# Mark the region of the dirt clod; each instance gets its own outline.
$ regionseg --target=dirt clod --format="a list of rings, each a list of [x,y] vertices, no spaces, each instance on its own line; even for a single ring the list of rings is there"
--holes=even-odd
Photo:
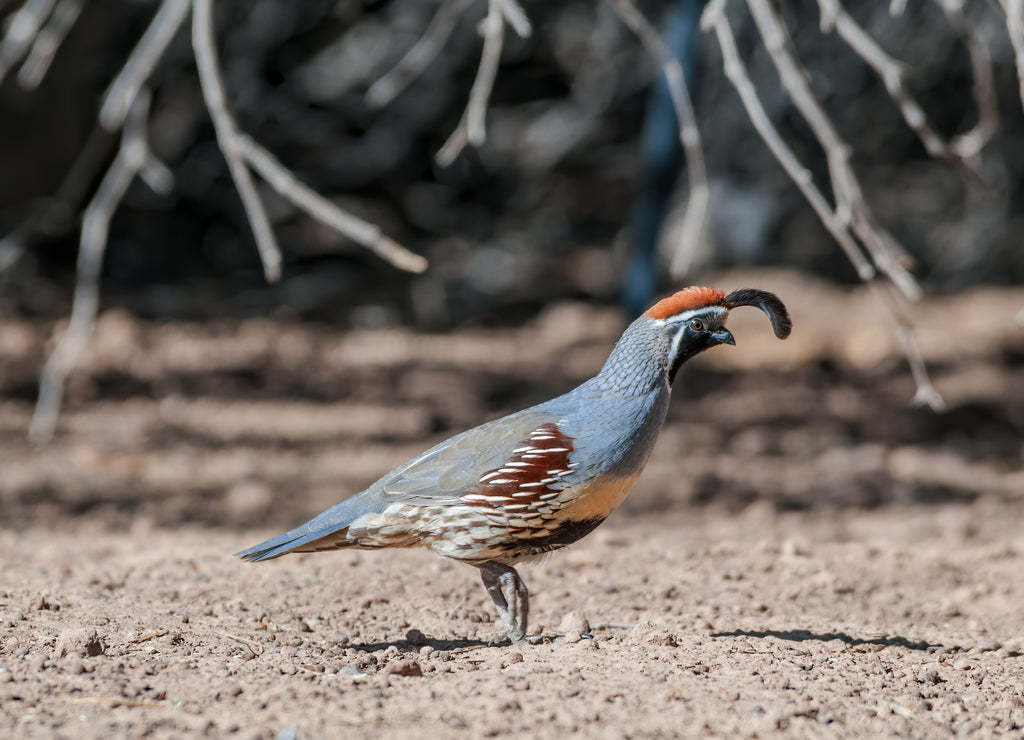
[[[416,677],[422,676],[423,672],[419,663],[414,660],[402,660],[404,661],[393,662],[388,664],[385,670],[385,674],[392,675]]]
[[[563,617],[558,626],[557,631],[563,634],[574,632],[578,634],[590,633],[590,624],[586,617],[579,611],[570,611]]]
[[[54,651],[55,657],[73,656],[84,657],[95,657],[103,654],[107,648],[94,628],[70,628],[63,631],[57,639]]]

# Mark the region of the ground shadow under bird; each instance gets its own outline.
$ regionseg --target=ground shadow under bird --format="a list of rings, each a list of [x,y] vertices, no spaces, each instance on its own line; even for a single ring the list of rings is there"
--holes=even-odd
[[[737,630],[712,633],[711,637],[752,637],[759,638],[774,637],[779,639],[797,642],[812,641],[819,641],[826,642],[834,640],[838,640],[848,645],[858,646],[875,645],[886,647],[903,647],[908,649],[924,651],[942,649],[959,652],[964,649],[958,646],[949,646],[928,642],[923,640],[915,641],[902,636],[885,636],[873,638],[857,638],[842,632],[822,633],[815,633],[808,630]]]
[[[457,651],[461,649],[473,649],[490,646],[489,641],[462,639],[438,639],[426,637],[421,640],[413,642],[406,639],[400,639],[370,643],[350,643],[344,647],[363,652],[377,652],[393,646],[403,653],[415,654],[427,645],[437,651]]]

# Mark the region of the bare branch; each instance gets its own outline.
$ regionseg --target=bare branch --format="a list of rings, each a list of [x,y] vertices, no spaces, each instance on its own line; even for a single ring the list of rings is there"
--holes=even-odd
[[[247,215],[264,269],[265,278],[270,282],[277,282],[281,273],[281,254],[266,211],[258,193],[251,174],[244,161],[239,143],[240,133],[227,107],[226,98],[220,74],[214,37],[212,17],[212,0],[194,0],[192,34],[194,51],[203,95],[214,124],[217,140]]]
[[[120,72],[108,88],[99,115],[100,122],[107,130],[116,131],[123,125],[124,119],[139,90],[149,77],[168,46],[184,22],[191,7],[191,0],[162,0],[161,5]]]
[[[962,157],[967,158],[976,156],[992,137],[997,129],[999,116],[991,54],[988,43],[984,36],[968,22],[962,11],[962,2],[958,0],[936,0],[942,8],[945,15],[952,28],[960,34],[969,53],[974,80],[973,91],[978,112],[978,121],[971,130],[955,137],[951,143],[951,148]]]
[[[525,12],[516,0],[499,0],[499,2],[504,19],[511,25],[516,34],[521,38],[527,38],[531,36],[532,32],[532,26]]]
[[[12,68],[24,58],[56,4],[57,0],[27,0],[24,4],[12,17],[6,33],[0,45],[0,82],[4,79]]]
[[[920,295],[920,289],[916,281],[903,265],[906,254],[893,237],[878,224],[864,198],[858,182],[849,162],[850,149],[839,135],[829,116],[812,91],[807,75],[794,56],[783,20],[769,0],[745,0],[779,74],[780,80],[794,104],[811,127],[826,153],[836,202],[836,212],[843,218],[849,217],[854,232],[865,247],[877,268],[897,285],[908,298],[917,299]]]
[[[845,10],[838,0],[818,0],[823,30],[835,29],[838,34],[880,77],[890,95],[899,107],[905,122],[916,134],[930,156],[945,162],[981,188],[989,192],[993,192],[993,187],[974,162],[953,149],[933,128],[921,106],[915,101],[904,83],[902,65],[888,54]]]
[[[813,181],[810,171],[801,164],[772,123],[763,106],[738,52],[731,27],[723,11],[725,0],[714,0],[707,8],[702,18],[702,28],[713,28],[722,51],[724,72],[737,91],[754,127],[784,169],[800,190],[822,222],[839,244],[863,281],[870,281],[875,277],[876,271],[848,230],[848,223],[839,218]]]
[[[411,82],[420,76],[439,54],[453,31],[460,16],[474,0],[444,0],[438,8],[428,27],[414,45],[393,68],[375,82],[366,93],[365,100],[368,104],[377,107],[385,106],[401,93]]]
[[[138,176],[152,191],[159,195],[169,195],[174,188],[175,180],[173,172],[147,148],[144,159],[139,169]]]
[[[29,432],[34,441],[45,442],[52,438],[63,399],[65,381],[86,344],[94,327],[99,301],[99,280],[112,217],[133,179],[145,165],[149,156],[146,129],[150,98],[149,89],[143,88],[139,92],[126,121],[119,150],[84,213],[77,265],[77,277],[71,317],[68,327],[43,369],[39,394]]]
[[[912,401],[916,405],[927,406],[937,413],[946,409],[946,403],[933,385],[914,335],[911,321],[901,309],[899,295],[895,294],[892,284],[877,280],[873,280],[868,283],[895,323],[895,332],[906,358],[916,385],[916,391]]]
[[[468,143],[478,148],[486,141],[486,112],[495,79],[503,45],[504,27],[507,15],[516,16],[516,9],[521,14],[523,10],[512,0],[489,0],[487,15],[481,24],[484,40],[479,67],[471,90],[467,107],[455,130],[435,156],[436,161],[443,166],[448,166],[455,160]],[[505,10],[510,7],[515,9]]]
[[[116,81],[110,87],[104,108],[105,120],[93,134],[123,125],[120,148],[85,211],[81,230],[75,293],[69,325],[43,370],[37,404],[29,430],[30,437],[38,441],[50,440],[55,430],[67,378],[93,331],[99,303],[99,279],[109,234],[110,221],[135,176],[159,193],[173,188],[173,173],[150,152],[146,136],[150,94],[144,83],[187,14],[191,0],[165,0]],[[226,106],[213,39],[211,0],[194,0],[193,42],[204,95],[215,124],[218,138],[255,231],[268,280],[276,279],[280,272],[280,257],[270,226],[247,164],[247,160],[283,195],[314,216],[403,269],[419,272],[426,268],[426,261],[381,234],[379,228],[345,213],[300,182],[265,150],[239,131]],[[17,259],[25,242],[38,227],[39,218],[31,218],[0,243],[0,268]],[[82,171],[93,159],[95,134],[71,174]],[[60,190],[79,189],[81,174],[68,177]]]
[[[659,65],[667,83],[677,118],[681,145],[685,153],[689,185],[689,197],[683,221],[681,236],[670,263],[670,271],[674,277],[681,277],[699,246],[705,230],[708,214],[709,190],[700,134],[686,82],[683,67],[659,35],[631,0],[613,0],[612,5],[622,19],[638,37]]]
[[[39,31],[17,76],[18,83],[25,89],[35,89],[45,76],[59,47],[79,16],[85,0],[61,0],[46,24]]]
[[[275,190],[314,217],[372,251],[398,268],[413,272],[421,272],[427,268],[426,260],[384,236],[378,227],[348,214],[301,182],[272,155],[240,130],[227,108],[226,97],[218,66],[212,26],[212,0],[194,0],[193,15],[193,43],[204,97],[214,123],[219,146],[224,155],[250,221],[268,280],[272,282],[279,278],[281,257],[266,211],[257,191],[249,166],[258,171]]]
[[[269,152],[245,134],[239,134],[239,149],[244,158],[276,191],[313,217],[347,237],[366,247],[397,268],[419,274],[428,267],[426,258],[412,252],[384,235],[379,227],[344,211],[308,186],[300,181]]]
[[[1015,61],[1019,83],[1019,96],[1024,107],[1024,0],[998,0],[1006,16],[1008,32],[1015,55]]]

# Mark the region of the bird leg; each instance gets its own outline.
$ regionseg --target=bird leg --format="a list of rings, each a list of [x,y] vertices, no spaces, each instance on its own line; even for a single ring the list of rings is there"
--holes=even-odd
[[[487,562],[478,566],[484,584],[498,610],[505,626],[505,635],[514,644],[527,643],[526,634],[529,606],[528,590],[516,570],[510,566],[495,562]]]

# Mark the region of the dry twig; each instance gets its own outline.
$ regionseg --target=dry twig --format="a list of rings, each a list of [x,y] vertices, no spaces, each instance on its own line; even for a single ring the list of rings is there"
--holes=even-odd
[[[612,4],[622,19],[638,37],[658,64],[666,80],[677,118],[681,145],[685,154],[689,185],[689,197],[684,215],[680,238],[670,262],[670,273],[677,278],[684,274],[704,234],[708,216],[709,190],[701,140],[682,65],[648,21],[630,0],[612,0]]]
[[[443,166],[448,166],[455,160],[468,143],[477,148],[486,141],[486,112],[495,79],[503,45],[505,21],[509,23],[520,37],[526,38],[532,31],[527,17],[515,0],[489,0],[487,15],[481,24],[484,40],[479,67],[471,90],[467,107],[455,130],[435,156],[436,161]]]
[[[889,315],[894,320],[896,336],[903,350],[916,385],[916,390],[912,402],[919,405],[926,406],[937,412],[946,409],[945,401],[933,386],[926,365],[915,338],[911,321],[902,309],[901,296],[896,293],[892,284],[875,279],[868,283]]]
[[[838,0],[818,0],[823,33],[835,30],[848,46],[878,74],[890,95],[899,107],[905,122],[916,134],[930,156],[942,160],[961,173],[975,184],[989,192],[994,190],[974,161],[956,150],[936,132],[929,122],[925,112],[912,96],[903,81],[903,66],[886,52],[845,10]],[[776,30],[782,29],[782,20],[777,14],[773,14],[775,19],[771,26]],[[750,5],[761,9],[768,6],[756,1]]]
[[[218,629],[210,629],[211,632],[235,641],[249,648],[254,656],[260,656],[264,651],[264,647],[261,645],[251,640],[238,636],[229,633]]]
[[[392,69],[378,79],[368,90],[364,100],[371,106],[382,107],[389,103],[426,70],[442,50],[462,14],[474,0],[443,0],[425,31],[413,46]]]
[[[161,637],[168,634],[167,630],[158,630],[158,631],[147,633],[128,641],[132,644],[137,644],[149,641],[150,640]]]
[[[123,130],[120,149],[85,211],[81,231],[75,290],[71,317],[67,329],[43,369],[39,394],[29,431],[30,439],[47,442],[53,435],[63,398],[65,380],[85,346],[94,328],[99,299],[99,280],[111,219],[133,179],[146,167],[161,167],[149,152],[146,135],[146,128],[150,98],[148,89],[142,87],[131,108]]]
[[[723,11],[725,0],[714,0],[707,8],[702,19],[702,28],[713,29],[722,52],[724,72],[737,91],[754,127],[789,176],[801,191],[819,218],[838,243],[853,265],[860,279],[867,282],[876,276],[875,269],[847,229],[847,224],[840,219],[815,184],[809,170],[801,164],[772,123],[741,60],[730,25]]]
[[[239,134],[238,145],[246,161],[281,195],[313,217],[368,249],[397,268],[414,273],[422,273],[428,265],[426,258],[412,252],[383,234],[379,226],[361,219],[343,210],[300,181],[269,152],[245,134]]]
[[[212,0],[193,0],[193,43],[201,84],[208,109],[214,122],[219,147],[224,155],[252,227],[267,279],[274,282],[280,275],[281,255],[262,201],[257,191],[250,167],[258,171],[278,193],[314,217],[401,269],[419,273],[428,267],[425,258],[409,251],[381,233],[380,228],[345,212],[301,182],[271,154],[241,131],[228,109],[214,42],[212,18]]]
[[[57,0],[26,0],[23,6],[13,14],[3,39],[0,43],[0,82],[4,79],[12,68],[28,54],[31,47],[52,12]]]
[[[38,32],[16,78],[20,86],[26,89],[35,89],[45,76],[59,47],[79,16],[85,0],[61,0],[46,23]]]
[[[1015,61],[1019,84],[1019,96],[1024,107],[1024,0],[997,0],[1005,13],[1009,37],[1015,54]]]
[[[794,55],[783,20],[770,0],[745,0],[782,83],[793,103],[810,126],[826,154],[836,206],[835,210],[841,221],[849,220],[852,229],[870,256],[876,268],[890,279],[910,299],[920,298],[920,289],[916,281],[903,265],[906,254],[893,237],[878,224],[865,199],[849,162],[850,149],[840,136],[827,113],[814,94],[806,74]]]
[[[281,254],[274,235],[268,215],[257,191],[253,177],[244,160],[239,143],[240,133],[234,120],[227,108],[226,97],[220,72],[214,36],[212,14],[213,0],[194,0],[192,33],[193,47],[204,100],[213,121],[218,145],[224,157],[251,226],[266,278],[270,282],[276,282],[281,276]]]
[[[169,44],[183,24],[192,4],[191,0],[162,0],[160,7],[119,73],[106,92],[99,114],[99,121],[108,131],[116,131],[123,125],[124,119],[140,88],[150,77]]]
[[[992,137],[998,126],[998,110],[991,53],[985,37],[972,26],[963,14],[961,0],[936,0],[941,7],[951,27],[961,35],[971,60],[972,74],[974,79],[973,92],[978,113],[978,121],[972,129],[953,138],[951,148],[961,157],[968,158],[976,156]]]

